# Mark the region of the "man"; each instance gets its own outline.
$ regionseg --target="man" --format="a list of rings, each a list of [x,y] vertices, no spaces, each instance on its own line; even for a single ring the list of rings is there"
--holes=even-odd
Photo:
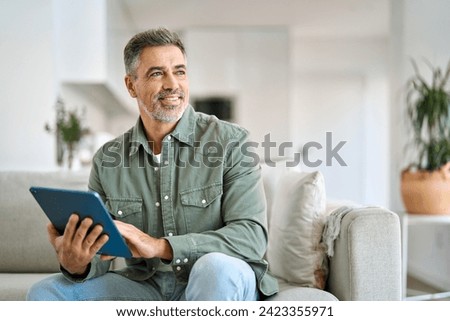
[[[28,295],[29,300],[257,300],[276,293],[277,281],[267,273],[267,263],[263,258],[267,242],[265,201],[259,166],[249,166],[241,149],[247,138],[247,132],[238,126],[223,122],[214,117],[195,112],[189,104],[189,87],[184,46],[177,35],[162,28],[136,34],[125,47],[124,56],[126,71],[125,83],[131,97],[136,98],[140,114],[137,124],[123,135],[104,145],[95,155],[88,187],[100,194],[132,252],[133,258],[127,260],[127,267],[118,271],[109,271],[111,258],[95,254],[108,239],[102,232],[101,226],[92,227],[92,219],[78,220],[78,216],[72,215],[62,236],[49,224],[50,240],[57,253],[62,272],[33,286]]]

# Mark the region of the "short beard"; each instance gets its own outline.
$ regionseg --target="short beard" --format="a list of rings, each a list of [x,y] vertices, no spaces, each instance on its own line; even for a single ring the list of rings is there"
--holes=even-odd
[[[153,110],[155,111],[150,111],[150,110],[146,104],[145,104],[141,101],[139,101],[139,105],[140,107],[147,116],[157,121],[165,123],[173,123],[178,121],[181,117],[183,113],[185,108],[181,111],[179,115],[173,115],[167,112],[163,108],[168,109],[167,107],[163,107]],[[174,109],[178,107],[179,106],[169,106],[170,109]]]

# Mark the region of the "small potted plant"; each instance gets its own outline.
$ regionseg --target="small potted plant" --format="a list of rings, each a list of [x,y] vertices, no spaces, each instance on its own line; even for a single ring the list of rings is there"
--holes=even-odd
[[[411,133],[411,140],[408,146],[415,160],[401,173],[401,194],[407,212],[411,214],[450,214],[450,92],[448,88],[448,83],[450,75],[450,62],[444,72],[439,68],[428,64],[431,70],[432,78],[428,83],[420,73],[417,64],[413,61],[415,74],[407,83],[407,112]]]
[[[65,153],[67,152],[67,158],[68,168],[71,169],[73,164],[74,154],[78,144],[84,135],[89,133],[88,129],[82,127],[82,123],[83,115],[77,109],[67,110],[63,101],[59,97],[56,104],[56,122],[54,130],[48,123],[45,126],[46,131],[55,133],[56,137],[57,153],[57,162],[59,166],[63,166]]]

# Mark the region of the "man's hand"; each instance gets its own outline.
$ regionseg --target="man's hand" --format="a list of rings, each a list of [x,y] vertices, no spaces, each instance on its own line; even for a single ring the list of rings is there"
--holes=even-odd
[[[47,227],[50,241],[56,251],[58,260],[62,267],[72,274],[76,274],[80,275],[85,273],[88,266],[92,259],[98,251],[108,240],[108,236],[105,234],[102,235],[103,227],[99,225],[94,226],[90,232],[89,231],[93,223],[92,219],[86,218],[79,223],[80,219],[78,215],[72,213],[65,228],[64,234],[60,235],[54,226],[50,222]]]
[[[156,257],[167,260],[172,260],[173,256],[173,252],[171,247],[168,241],[164,239],[159,239],[152,237],[145,233],[140,230],[134,226],[120,221],[115,221],[115,223],[120,232],[125,239],[134,257],[145,258],[152,258]]]

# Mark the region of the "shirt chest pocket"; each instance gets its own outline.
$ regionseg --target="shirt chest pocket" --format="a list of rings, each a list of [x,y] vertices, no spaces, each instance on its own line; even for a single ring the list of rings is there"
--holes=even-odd
[[[106,206],[113,217],[118,220],[131,224],[142,230],[143,228],[143,220],[142,203],[142,199],[138,198],[119,198],[107,197],[106,202]]]
[[[223,194],[222,183],[202,187],[190,189],[179,193],[186,222],[190,231],[195,232],[201,232],[212,229],[217,229],[223,225],[221,217],[221,195]]]

